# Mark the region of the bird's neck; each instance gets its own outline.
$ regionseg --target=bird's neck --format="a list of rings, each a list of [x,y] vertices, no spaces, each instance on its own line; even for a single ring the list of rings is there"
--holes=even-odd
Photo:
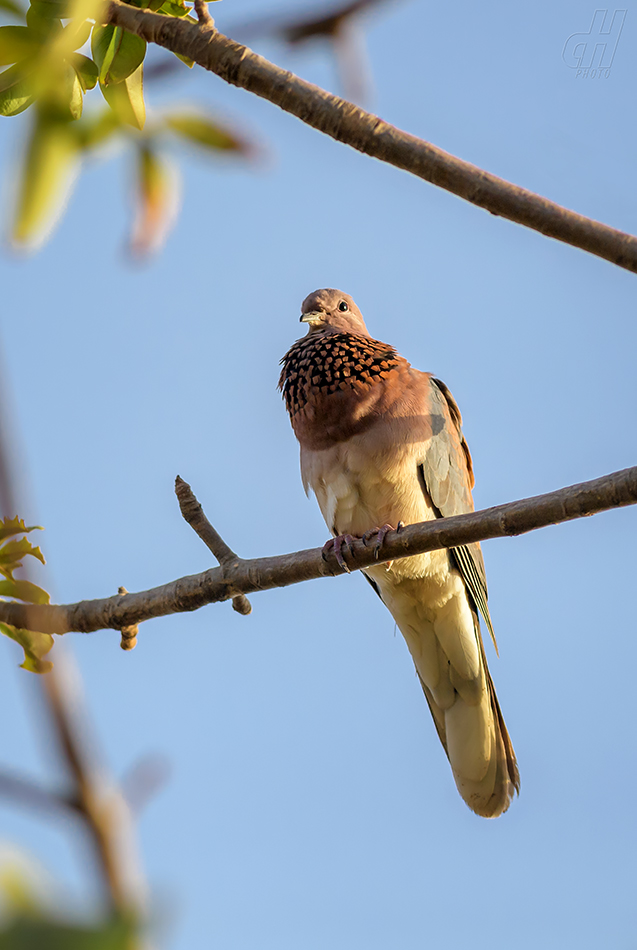
[[[282,360],[283,366],[279,383],[296,435],[301,443],[309,448],[326,448],[366,429],[387,401],[392,383],[407,365],[391,346],[370,338],[347,333],[313,333],[294,344]]]

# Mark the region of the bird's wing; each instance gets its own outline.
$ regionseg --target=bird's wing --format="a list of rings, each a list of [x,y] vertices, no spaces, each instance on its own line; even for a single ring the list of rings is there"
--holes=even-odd
[[[471,492],[474,482],[472,463],[470,453],[462,432],[462,421],[460,411],[446,384],[429,376],[431,417],[440,417],[440,422],[432,426],[432,436],[425,444],[424,456],[419,466],[419,474],[422,489],[430,498],[439,516],[448,517],[473,511],[474,507]],[[485,567],[479,542],[452,548],[450,554],[460,572],[472,600],[484,619],[497,651],[497,646],[487,601],[488,597]]]

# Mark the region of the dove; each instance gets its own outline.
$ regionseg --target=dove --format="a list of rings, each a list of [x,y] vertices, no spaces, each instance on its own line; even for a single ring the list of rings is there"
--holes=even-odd
[[[300,449],[301,475],[306,493],[313,492],[332,537],[323,550],[334,555],[344,569],[348,542],[354,537],[373,543],[380,557],[386,532],[410,524],[473,511],[473,468],[458,406],[446,385],[429,373],[416,370],[392,346],[371,338],[359,309],[349,294],[328,287],[311,293],[302,304],[301,320],[309,330],[283,357],[279,384]],[[368,567],[363,573],[393,617],[406,642],[461,798],[478,816],[497,817],[506,811],[520,783],[515,755],[488,667],[479,622],[479,613],[495,642],[487,600],[486,574],[479,543],[438,550]]]

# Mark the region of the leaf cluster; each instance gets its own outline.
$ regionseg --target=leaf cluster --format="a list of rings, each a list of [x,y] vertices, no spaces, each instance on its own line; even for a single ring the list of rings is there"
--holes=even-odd
[[[131,917],[126,918],[115,914],[103,920],[87,921],[82,925],[69,918],[68,913],[60,912],[58,899],[54,912],[49,895],[42,888],[41,883],[25,872],[25,868],[15,862],[6,862],[0,868],[0,891],[4,913],[0,930],[0,950],[139,950],[141,943],[138,937],[139,927]]]
[[[27,12],[21,15],[14,0],[0,0],[0,8],[22,17],[25,23],[0,27],[0,91],[0,116],[13,117],[32,107],[33,120],[20,172],[12,230],[13,241],[20,246],[33,246],[46,235],[63,209],[81,158],[117,135],[133,146],[136,161],[138,214],[133,245],[142,254],[157,243],[157,236],[167,225],[176,195],[162,140],[169,134],[211,152],[246,153],[250,150],[246,142],[199,109],[180,111],[147,124],[144,91],[144,62],[148,48],[145,40],[118,27],[100,22],[103,0],[32,0]],[[145,6],[166,16],[194,19],[184,0],[136,0],[132,5]],[[84,115],[84,101],[87,93],[99,89],[103,106]],[[193,60],[177,56],[191,68]]]
[[[34,530],[42,530],[37,526],[26,526],[24,521],[17,517],[0,520],[0,599],[10,598],[30,604],[48,604],[50,599],[46,591],[29,581],[14,577],[14,572],[23,565],[23,559],[28,555],[45,564],[44,558],[39,547],[33,546],[27,537],[17,537],[29,533]],[[53,646],[53,639],[51,635],[16,627],[4,622],[0,622],[0,632],[20,644],[24,651],[25,657],[22,668],[38,673],[47,672],[52,666],[51,662],[43,659]]]
[[[116,921],[93,927],[83,927],[67,925],[54,920],[35,920],[28,918],[18,918],[0,933],[0,950],[67,950],[131,950],[138,945],[132,924]]]

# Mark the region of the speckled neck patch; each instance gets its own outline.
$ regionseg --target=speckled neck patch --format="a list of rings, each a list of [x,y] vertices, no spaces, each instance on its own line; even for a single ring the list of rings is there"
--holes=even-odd
[[[378,381],[386,379],[390,372],[400,364],[401,360],[394,348],[384,343],[365,337],[347,333],[331,334],[316,333],[308,335],[295,343],[281,360],[282,369],[278,385],[283,394],[288,413],[292,416],[302,409],[312,397],[323,395],[354,388],[357,383],[366,388]]]

